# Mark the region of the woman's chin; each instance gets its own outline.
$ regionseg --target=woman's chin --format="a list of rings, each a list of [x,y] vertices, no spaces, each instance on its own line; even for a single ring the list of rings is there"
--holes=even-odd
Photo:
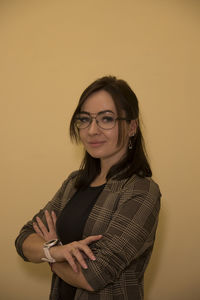
[[[101,157],[101,156],[95,153],[89,152],[88,152],[90,156],[96,159],[100,159]]]

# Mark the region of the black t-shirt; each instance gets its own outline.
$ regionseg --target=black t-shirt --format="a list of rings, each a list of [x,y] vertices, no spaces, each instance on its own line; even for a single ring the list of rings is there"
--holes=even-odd
[[[62,212],[57,221],[57,230],[58,236],[62,243],[65,244],[72,243],[70,242],[81,240],[82,238],[84,227],[88,217],[99,195],[103,189],[105,185],[94,187],[89,187],[84,190],[78,191],[66,205]],[[59,291],[60,295],[59,300],[73,300],[76,292],[76,288],[68,284],[60,279]]]

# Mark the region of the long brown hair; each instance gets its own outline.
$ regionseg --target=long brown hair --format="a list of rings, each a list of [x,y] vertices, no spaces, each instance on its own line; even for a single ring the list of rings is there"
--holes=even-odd
[[[137,120],[137,131],[134,137],[130,138],[132,145],[132,149],[128,149],[125,157],[116,164],[110,168],[106,178],[107,180],[112,177],[119,180],[124,178],[128,178],[134,174],[144,177],[151,177],[152,173],[146,154],[142,133],[140,128],[138,100],[134,92],[126,82],[113,76],[105,76],[95,81],[91,84],[83,91],[76,109],[72,117],[70,125],[70,136],[73,141],[80,142],[79,131],[75,124],[76,116],[81,110],[83,104],[91,94],[100,90],[104,90],[110,94],[114,102],[117,111],[118,117],[122,117],[124,113],[127,120]],[[86,151],[82,162],[80,168],[76,183],[76,188],[84,188],[90,185],[90,184],[101,171],[100,163],[100,159],[94,158]],[[123,127],[122,122],[119,122],[118,140],[118,144],[123,143]]]

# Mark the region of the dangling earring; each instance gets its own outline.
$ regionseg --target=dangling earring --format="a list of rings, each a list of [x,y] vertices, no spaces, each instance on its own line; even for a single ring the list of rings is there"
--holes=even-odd
[[[131,139],[129,139],[129,143],[128,148],[130,151],[133,147],[132,144]]]
[[[133,133],[129,140],[128,150],[129,149],[130,151],[133,147],[131,139],[132,136],[133,138],[135,134]]]

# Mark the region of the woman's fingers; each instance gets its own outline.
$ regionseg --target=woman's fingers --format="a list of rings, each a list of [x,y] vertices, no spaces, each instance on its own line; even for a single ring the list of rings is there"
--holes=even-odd
[[[86,256],[92,260],[96,260],[96,258],[93,253],[91,249],[86,245],[82,244],[81,250],[86,254]]]
[[[76,259],[81,266],[85,269],[89,268],[88,267],[83,257],[83,252],[82,254],[78,248],[73,248],[73,250],[71,252],[72,254]]]
[[[55,231],[55,227],[52,216],[50,214],[46,209],[45,211],[45,215],[49,231]]]
[[[51,214],[53,221],[55,227],[56,225],[57,218],[56,215],[54,211],[52,211]]]
[[[55,228],[56,220],[56,216],[55,212],[51,212],[51,215],[46,209],[45,212],[45,219],[46,217],[47,227],[38,216],[36,219],[37,223],[33,224],[34,229],[38,235],[39,235],[45,239],[47,241],[52,240],[50,239],[55,239],[57,238],[56,227]]]
[[[83,257],[83,255],[78,248],[72,248],[68,253],[67,251],[65,256],[68,262],[74,271],[77,272],[77,266],[76,262],[79,263],[82,268],[87,269],[88,267]]]
[[[102,235],[96,235],[94,236],[90,236],[81,241],[82,242],[85,244],[87,244],[87,245],[102,238]]]
[[[77,266],[75,261],[73,257],[70,252],[67,251],[65,254],[65,258],[68,262],[71,267],[74,271],[74,272],[78,272]]]
[[[68,247],[67,251],[64,252],[65,259],[66,259],[74,271],[76,272],[78,271],[76,262],[80,264],[84,269],[87,269],[87,265],[83,257],[83,255],[78,248],[73,247],[70,245],[68,245]]]
[[[102,238],[102,235],[97,235],[95,236],[90,236],[85,239],[78,242],[75,242],[71,243],[72,248],[71,252],[72,254],[83,268],[87,269],[87,265],[84,259],[83,253],[84,254],[90,259],[94,261],[96,259],[92,251],[89,247],[88,245],[92,242],[96,241]]]
[[[87,265],[85,259],[84,260],[85,255],[92,260],[96,260],[92,252],[87,245],[85,245],[79,242],[72,242],[72,243],[61,246],[52,247],[51,249],[51,253],[52,257],[54,257],[56,261],[60,262],[65,261],[67,261],[75,273],[76,272],[78,271],[77,266],[77,262],[82,268],[87,269]]]
[[[89,258],[92,260],[94,260],[96,259],[93,253],[89,247],[80,241],[81,242],[74,242],[69,245],[71,247],[69,248],[68,248],[70,252],[77,260],[83,267],[83,268],[87,268],[87,266],[84,259],[84,254]]]
[[[92,251],[88,245],[93,242],[98,240],[102,238],[102,235],[95,235],[97,236],[92,236],[88,237],[85,239],[80,241],[76,241],[62,246],[59,246],[51,248],[52,256],[59,262],[65,261],[66,260],[74,271],[75,272],[79,271],[78,270],[77,265],[77,262],[82,268],[87,269],[88,267],[86,263],[85,258],[86,257],[94,261],[96,259],[93,252]]]
[[[34,222],[33,225],[33,227],[35,231],[39,236],[43,237],[43,233],[41,231],[38,225],[36,225],[38,224]]]
[[[48,231],[46,227],[39,217],[36,217],[36,220],[41,232],[42,232],[44,236],[45,235],[49,232]]]

